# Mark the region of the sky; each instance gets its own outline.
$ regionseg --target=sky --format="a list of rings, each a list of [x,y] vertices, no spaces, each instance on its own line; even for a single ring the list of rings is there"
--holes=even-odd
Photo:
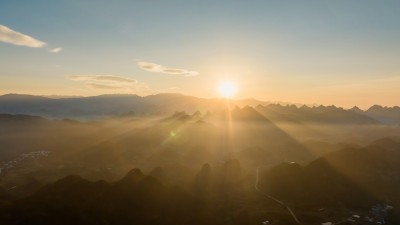
[[[297,103],[335,105],[345,107],[357,106],[364,108],[377,104],[388,106],[400,105],[400,0],[304,0],[264,0],[240,1],[230,0],[208,1],[182,0],[110,1],[64,0],[56,1],[48,0],[24,1],[0,0],[0,94],[13,93],[42,95],[85,96],[116,93],[145,95],[168,92],[180,93],[205,98],[219,97],[218,88],[221,83],[232,82],[237,90],[233,99],[254,98],[267,101],[281,101]]]

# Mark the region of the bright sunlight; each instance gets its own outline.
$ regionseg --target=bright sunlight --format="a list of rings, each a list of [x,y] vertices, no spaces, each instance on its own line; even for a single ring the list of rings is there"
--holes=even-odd
[[[218,89],[219,92],[223,97],[228,98],[232,96],[232,95],[236,93],[236,86],[231,82],[226,81],[226,82],[221,83]]]

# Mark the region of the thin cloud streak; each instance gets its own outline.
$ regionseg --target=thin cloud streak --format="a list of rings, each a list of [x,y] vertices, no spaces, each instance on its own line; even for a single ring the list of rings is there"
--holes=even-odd
[[[157,72],[161,73],[179,75],[183,75],[186,77],[196,76],[200,74],[196,71],[190,71],[185,69],[169,68],[163,66],[158,64],[147,62],[138,62],[138,65],[141,69],[152,72]]]
[[[16,45],[38,48],[45,47],[46,43],[24,34],[20,33],[0,24],[0,41]]]
[[[52,53],[57,53],[63,50],[63,48],[59,48],[61,47],[57,48],[54,48],[50,50],[48,51]]]
[[[128,83],[137,83],[138,81],[134,79],[128,78],[112,75],[71,75],[66,77],[71,80],[91,81],[100,81],[109,82]]]
[[[88,82],[90,83],[86,83],[86,86],[90,88],[99,89],[113,90],[117,89],[121,89],[122,87],[117,85],[103,84],[96,83],[92,83]]]
[[[149,88],[145,83],[139,83],[137,80],[129,78],[113,75],[70,75],[65,78],[75,81],[83,81],[86,87],[90,89],[102,90],[108,93],[122,93],[133,94],[131,93],[140,94],[150,94],[155,92]]]

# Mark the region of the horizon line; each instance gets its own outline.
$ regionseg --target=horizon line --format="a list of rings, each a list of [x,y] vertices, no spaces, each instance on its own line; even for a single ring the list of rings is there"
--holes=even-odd
[[[207,100],[212,100],[225,99],[225,97],[214,97],[210,98],[200,97],[192,95],[187,95],[182,93],[174,92],[159,92],[161,93],[142,95],[137,94],[119,93],[106,94],[92,95],[86,95],[88,96],[80,95],[59,95],[55,94],[45,95],[41,95],[25,93],[12,93],[0,94],[0,97],[8,95],[21,95],[30,96],[41,97],[49,99],[58,99],[81,98],[86,98],[104,96],[136,96],[145,98],[149,96],[164,95],[179,95],[187,97],[190,97]],[[364,111],[365,111],[375,106],[379,106],[383,108],[393,108],[400,107],[399,105],[393,105],[391,106],[378,104],[374,104],[366,108],[355,105],[352,107],[345,107],[333,104],[306,103],[297,103],[288,101],[272,100],[262,100],[250,97],[248,98],[228,98],[234,101],[241,101],[252,100],[260,102],[260,105],[266,105],[277,104],[283,106],[291,106],[293,105],[300,109],[301,106],[316,107],[322,106],[326,107],[333,106],[337,108],[340,108],[348,110],[355,108],[355,107]]]

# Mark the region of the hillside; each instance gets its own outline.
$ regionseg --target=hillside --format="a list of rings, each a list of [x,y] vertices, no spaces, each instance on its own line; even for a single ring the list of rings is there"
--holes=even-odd
[[[293,163],[283,163],[268,169],[264,168],[260,180],[260,188],[267,193],[290,204],[299,207],[332,209],[330,208],[344,207],[353,209],[354,211],[363,212],[366,217],[368,213],[375,205],[389,204],[394,211],[391,220],[398,220],[400,213],[399,209],[400,203],[400,196],[398,190],[400,187],[400,168],[398,162],[400,155],[400,146],[399,142],[391,139],[383,139],[363,148],[351,148],[329,153],[303,166]]]

